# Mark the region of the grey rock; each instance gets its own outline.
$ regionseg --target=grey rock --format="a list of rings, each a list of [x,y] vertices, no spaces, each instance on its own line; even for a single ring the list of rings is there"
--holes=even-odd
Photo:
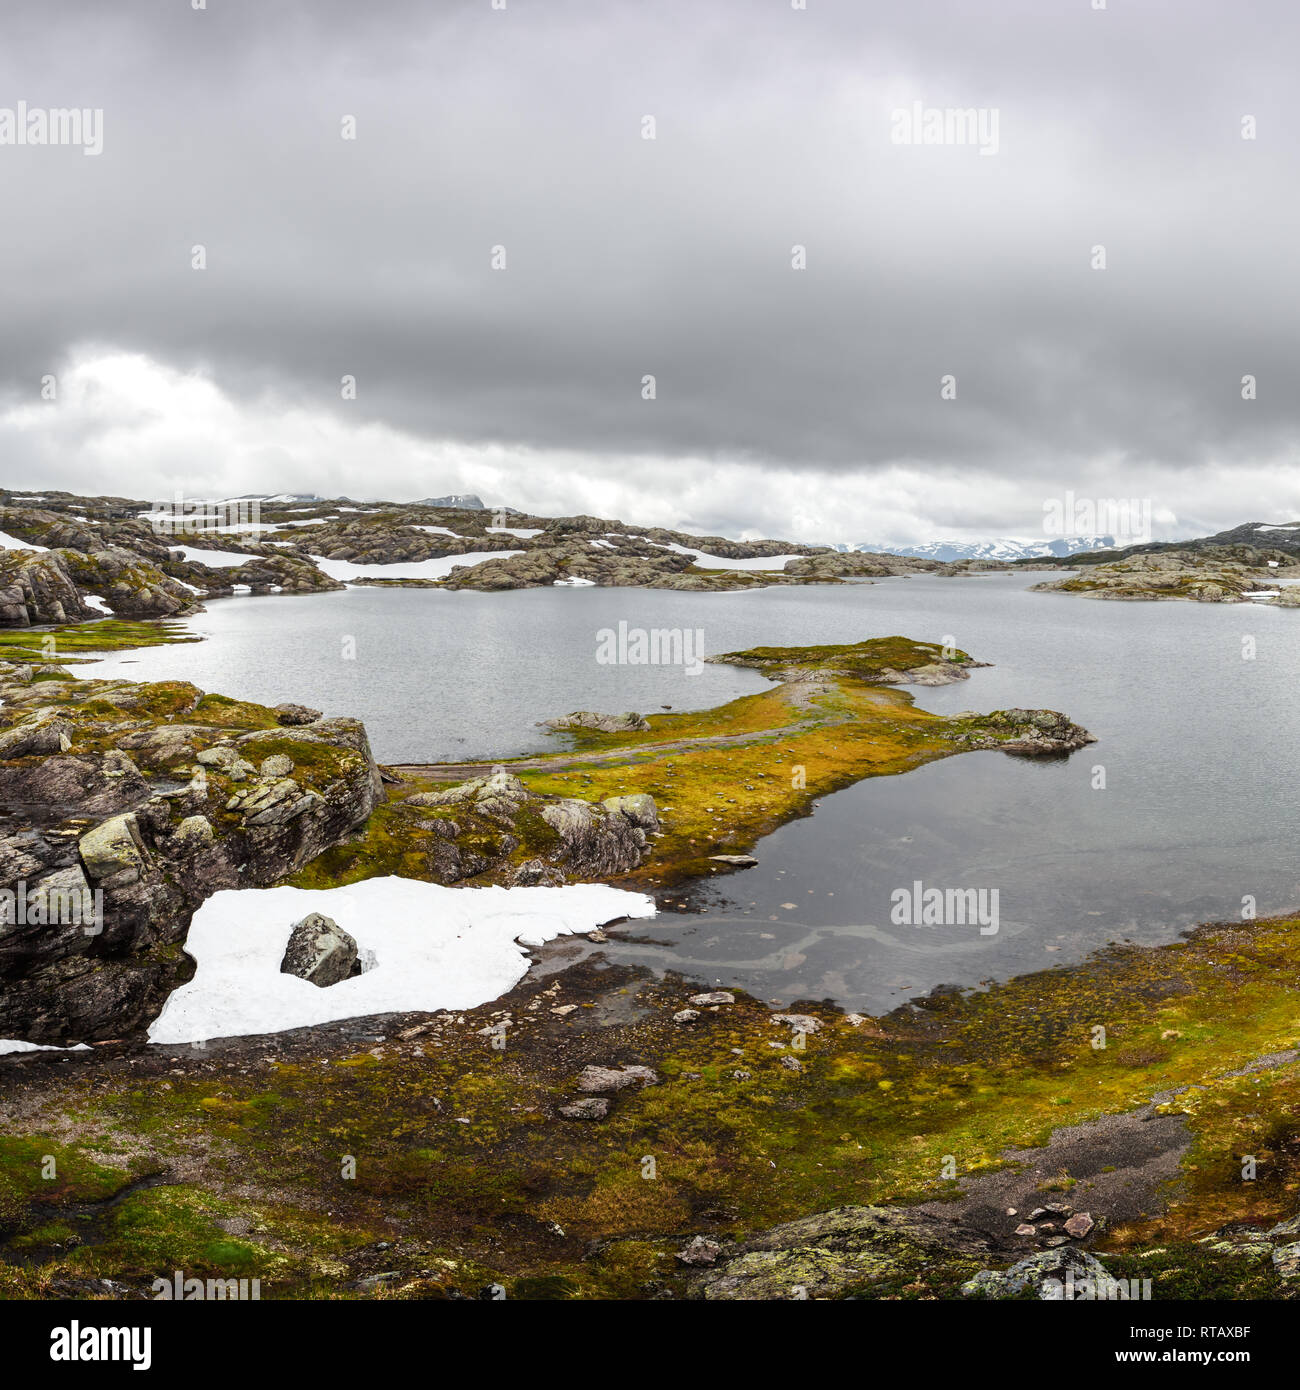
[[[722,1250],[721,1245],[715,1240],[702,1236],[695,1236],[676,1256],[677,1260],[684,1265],[692,1267],[707,1267],[715,1264]]]
[[[783,1024],[798,1032],[809,1034],[817,1033],[822,1027],[821,1020],[811,1015],[782,1013],[772,1015],[772,1021],[779,1024]]]
[[[321,988],[333,985],[358,972],[359,954],[355,940],[329,917],[318,913],[312,913],[294,925],[280,967],[281,973],[293,975]]]
[[[1272,1253],[1273,1268],[1280,1278],[1290,1280],[1300,1278],[1300,1242],[1294,1242],[1289,1244],[1277,1246]]]
[[[630,1066],[619,1068],[611,1068],[589,1065],[580,1073],[577,1084],[579,1090],[585,1092],[619,1091],[634,1085],[645,1086],[657,1084],[659,1079],[653,1070],[644,1066]]]
[[[322,712],[300,704],[288,703],[283,703],[273,707],[279,724],[286,726],[301,726],[313,723],[321,719]]]
[[[961,1291],[965,1297],[999,1298],[1016,1296],[1028,1290],[1044,1301],[1066,1301],[1072,1296],[1076,1300],[1109,1285],[1111,1277],[1097,1258],[1067,1243],[1026,1257],[1004,1271],[982,1270],[962,1286]]]
[[[556,730],[579,728],[611,733],[648,731],[651,725],[638,713],[606,714],[589,711],[577,711],[565,716],[544,722],[544,726]]]
[[[559,1107],[559,1114],[569,1119],[590,1120],[597,1120],[605,1118],[609,1111],[610,1101],[603,1097],[590,1097]]]

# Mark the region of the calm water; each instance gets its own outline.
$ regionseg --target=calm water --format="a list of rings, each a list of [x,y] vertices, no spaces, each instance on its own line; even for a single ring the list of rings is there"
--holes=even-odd
[[[681,668],[598,665],[595,632],[618,625],[702,629],[708,653],[755,645],[848,641],[899,633],[927,641],[949,639],[994,666],[955,686],[913,692],[920,703],[939,712],[1021,705],[1062,709],[1101,740],[1066,760],[1041,763],[986,752],[951,758],[897,778],[874,779],[822,800],[814,816],[786,826],[758,846],[759,866],[711,884],[704,915],[662,915],[612,954],[747,987],[774,1001],[824,997],[874,1012],[942,983],[972,984],[1073,960],[1109,940],[1162,941],[1195,922],[1240,915],[1243,895],[1254,896],[1261,914],[1300,906],[1300,756],[1294,707],[1300,683],[1300,612],[1240,606],[1103,603],[1026,592],[1035,574],[950,580],[921,577],[883,583],[723,595],[604,589],[534,590],[496,595],[354,589],[338,595],[217,601],[193,625],[212,637],[202,645],[128,653],[102,666],[134,678],[179,675],[209,689],[268,702],[294,699],[365,718],[377,756],[390,762],[512,755],[548,746],[534,721],[571,710],[709,706],[766,685],[755,673],[714,666],[690,677]],[[890,893],[918,879],[929,887],[998,889],[1000,928],[892,926]],[[341,658],[346,636],[356,638],[356,660]],[[1254,640],[1255,659],[1242,659],[1245,638]]]

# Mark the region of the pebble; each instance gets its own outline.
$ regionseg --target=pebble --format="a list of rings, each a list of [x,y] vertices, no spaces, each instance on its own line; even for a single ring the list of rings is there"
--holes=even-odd
[[[603,1097],[590,1097],[559,1107],[559,1114],[569,1119],[588,1120],[596,1120],[605,1118],[609,1111],[610,1101]]]
[[[696,1236],[681,1250],[677,1254],[678,1261],[689,1266],[710,1266],[714,1264],[721,1252],[721,1247],[718,1242],[703,1236]]]

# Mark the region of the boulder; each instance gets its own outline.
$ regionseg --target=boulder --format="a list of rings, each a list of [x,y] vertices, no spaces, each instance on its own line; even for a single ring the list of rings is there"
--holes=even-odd
[[[300,704],[288,703],[282,703],[272,708],[279,723],[285,726],[301,726],[310,724],[322,718],[322,712]]]
[[[855,1287],[889,1281],[901,1283],[942,1271],[971,1272],[994,1252],[992,1241],[985,1233],[951,1220],[904,1208],[845,1206],[787,1223],[724,1249],[713,1267],[691,1280],[691,1295],[708,1300],[785,1300],[840,1297]]]
[[[280,967],[281,973],[293,975],[321,988],[333,985],[360,972],[359,953],[355,940],[329,917],[319,913],[312,913],[294,925]]]
[[[559,1114],[569,1119],[590,1120],[603,1119],[608,1114],[610,1103],[608,1099],[601,1097],[590,1097],[559,1107]]]
[[[1067,1243],[1026,1257],[1004,1271],[982,1270],[961,1286],[961,1292],[965,1297],[996,1298],[1016,1297],[1028,1291],[1045,1301],[1093,1300],[1112,1283],[1110,1275],[1095,1257]]]
[[[629,711],[619,714],[607,714],[590,711],[577,711],[568,715],[543,722],[544,726],[553,730],[586,729],[609,733],[649,731],[651,725],[638,713]]]
[[[635,793],[608,797],[601,804],[612,814],[621,815],[634,825],[648,831],[656,831],[660,828],[657,807],[653,797],[647,793]]]
[[[642,1087],[658,1084],[659,1077],[651,1068],[643,1066],[628,1066],[620,1068],[609,1068],[590,1064],[580,1073],[577,1084],[579,1090],[587,1093],[617,1091],[636,1085]]]

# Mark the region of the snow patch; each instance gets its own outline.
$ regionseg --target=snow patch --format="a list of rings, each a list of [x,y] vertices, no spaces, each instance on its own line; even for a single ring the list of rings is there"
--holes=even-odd
[[[48,552],[49,548],[38,544],[21,540],[4,532],[0,531],[0,547],[7,549],[24,549],[39,552]]]
[[[259,557],[248,553],[204,549],[186,546],[171,547],[172,551],[179,549],[184,560],[197,562],[211,568],[243,565]]]
[[[455,566],[471,566],[486,560],[510,557],[524,553],[514,550],[470,552],[460,555],[447,556],[416,562],[397,562],[389,564],[360,564],[312,555],[313,562],[329,577],[341,581],[363,578],[402,579],[410,578],[439,579],[447,577]]]
[[[151,1042],[171,1044],[281,1031],[381,1013],[471,1008],[499,997],[525,975],[530,963],[525,950],[562,935],[587,932],[616,919],[653,917],[656,907],[649,896],[589,883],[550,888],[447,888],[417,880],[385,876],[322,891],[288,887],[220,891],[208,899],[194,916],[185,949],[198,963],[193,979],[173,992],[148,1032]],[[312,911],[330,916],[374,963],[362,974],[323,989],[279,970],[293,926]]]

